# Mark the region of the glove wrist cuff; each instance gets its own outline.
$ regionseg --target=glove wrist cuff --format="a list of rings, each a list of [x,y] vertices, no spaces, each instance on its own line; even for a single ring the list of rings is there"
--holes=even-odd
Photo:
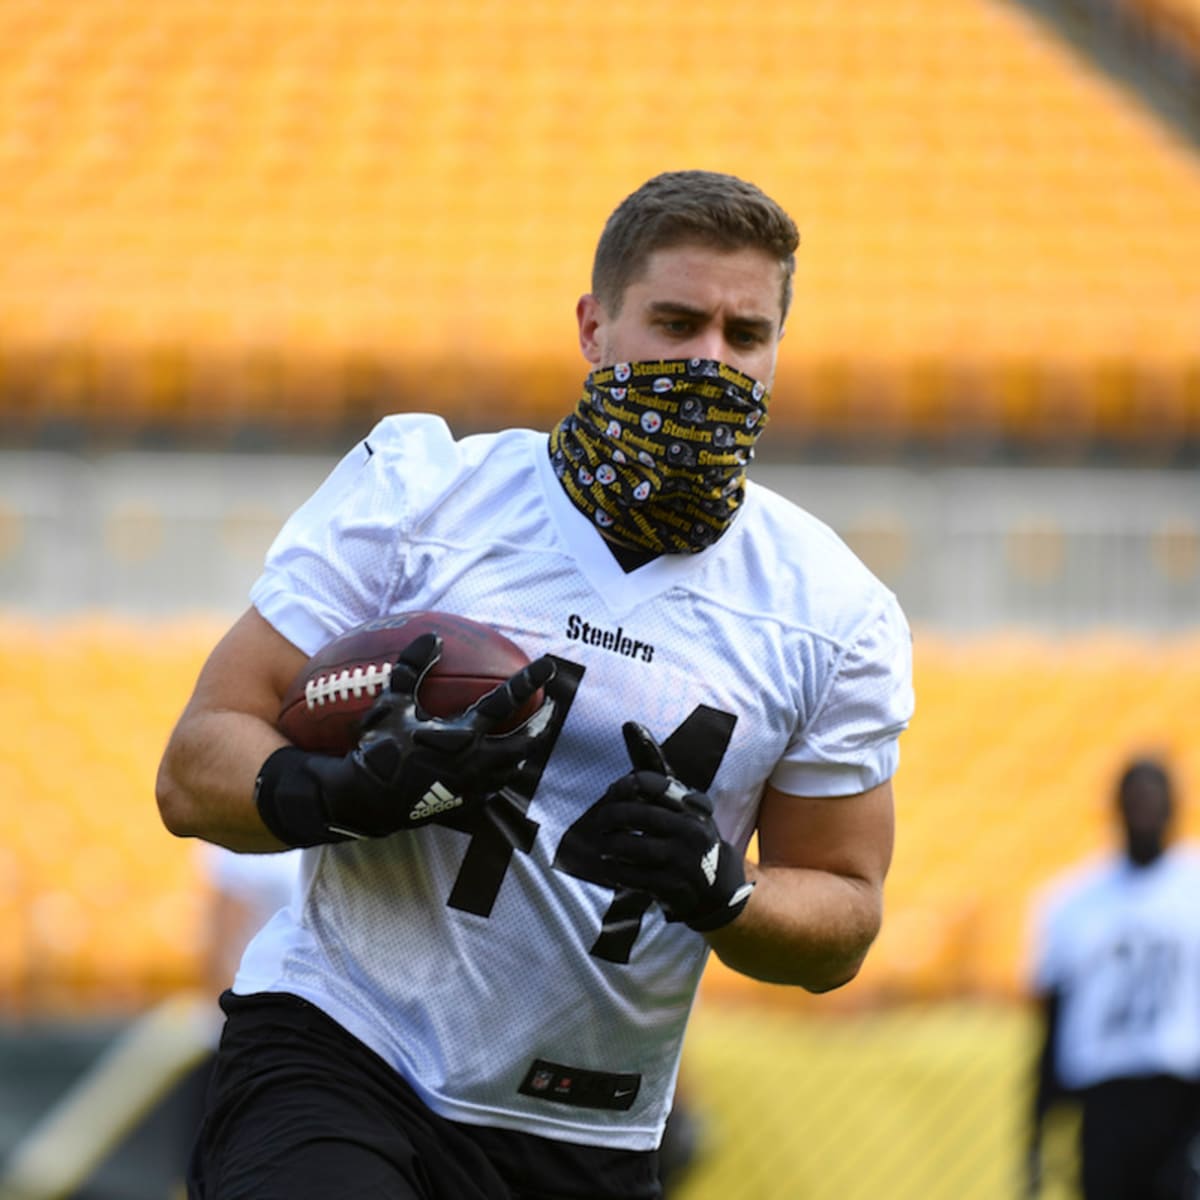
[[[267,829],[282,842],[291,847],[305,847],[348,840],[345,835],[332,831],[329,827],[325,800],[318,775],[309,768],[313,759],[328,757],[311,754],[288,744],[276,750],[262,764],[255,784],[254,799],[259,815]]]
[[[699,914],[686,921],[689,928],[702,933],[712,932],[731,923],[742,913],[756,884],[745,880],[740,860],[728,844],[722,844],[721,855],[728,860],[727,869],[731,875],[737,875],[729,881],[733,886],[722,893],[729,897],[716,908]]]
[[[748,900],[750,893],[756,885],[748,882],[734,897],[729,904],[725,905],[714,911],[687,922],[688,927],[697,932],[711,932],[732,923],[742,912]]]

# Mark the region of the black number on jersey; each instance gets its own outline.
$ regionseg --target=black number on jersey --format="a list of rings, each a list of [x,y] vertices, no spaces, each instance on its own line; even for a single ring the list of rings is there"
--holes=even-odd
[[[1119,941],[1112,949],[1109,969],[1115,973],[1114,988],[1102,1021],[1102,1032],[1106,1037],[1146,1034],[1152,1031],[1158,1023],[1176,1004],[1182,969],[1182,949],[1177,943],[1164,939],[1133,937]]]
[[[730,742],[737,717],[702,704],[694,710],[681,726],[660,742],[666,759],[681,780],[691,788],[703,792],[710,787]],[[603,920],[600,934],[590,950],[593,956],[617,963],[627,963],[641,928],[642,920],[652,901],[647,894],[624,888],[617,888]],[[571,832],[570,828],[564,835],[564,842]]]
[[[471,839],[448,900],[449,906],[484,917],[490,916],[514,852],[530,853],[540,825],[527,816],[528,810],[585,672],[584,666],[556,657],[557,674],[545,688],[548,704],[541,710],[547,723],[546,735],[518,774],[503,790],[465,813],[451,812],[437,822],[471,835]],[[684,783],[697,790],[709,789],[731,741],[737,716],[701,704],[660,744],[669,763]],[[652,898],[643,893],[617,887],[590,954],[615,963],[627,963]]]
[[[526,814],[564,723],[585,670],[583,666],[555,657],[556,675],[544,689],[547,702],[538,716],[549,722],[546,733],[514,779],[484,803],[463,814],[452,812],[438,822],[472,835],[448,902],[451,907],[483,916],[490,915],[514,851],[530,853],[540,826]]]

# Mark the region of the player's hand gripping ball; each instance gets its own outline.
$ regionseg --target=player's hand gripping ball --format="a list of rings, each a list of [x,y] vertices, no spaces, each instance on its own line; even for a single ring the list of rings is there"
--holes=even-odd
[[[741,913],[755,884],[746,882],[742,856],[721,835],[714,820],[712,799],[704,792],[690,789],[674,775],[654,737],[640,724],[627,721],[622,730],[633,769],[611,785],[603,797],[576,823],[560,845],[556,864],[578,876],[611,887],[623,887],[648,894],[659,903],[668,922],[685,922],[690,928],[705,932],[727,925]]]
[[[277,722],[279,730],[301,749],[342,755],[356,746],[364,719],[378,698],[387,693],[393,668],[401,653],[420,635],[432,632],[441,639],[440,654],[419,681],[422,711],[436,717],[455,717],[529,664],[529,658],[517,645],[490,626],[453,614],[422,610],[373,620],[341,634],[309,659],[285,692]],[[495,728],[494,732],[510,732],[539,708],[542,696],[538,692]]]
[[[437,716],[424,705],[427,687],[443,657],[445,642],[440,633],[425,631],[408,640],[386,674],[386,687],[354,722],[360,733],[353,747],[339,757],[290,745],[277,751],[264,762],[255,796],[264,823],[282,840],[295,846],[385,835],[424,824],[445,813],[482,800],[500,789],[529,753],[537,736],[532,723],[518,724],[538,700],[556,668],[548,656],[522,665],[500,682],[482,681],[478,673],[472,675],[473,702],[453,715]]]

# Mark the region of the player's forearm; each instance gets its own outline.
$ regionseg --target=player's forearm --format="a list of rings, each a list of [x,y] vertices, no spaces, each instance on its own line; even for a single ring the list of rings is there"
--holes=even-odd
[[[761,981],[802,987],[813,992],[827,992],[854,979],[880,927],[882,908],[880,889],[869,882],[818,871],[747,864],[747,877],[757,884],[742,914],[733,922],[707,936],[719,959],[730,968]]]
[[[160,814],[167,830],[180,837],[197,837],[242,852],[271,852],[287,848],[269,832],[259,816],[253,798],[255,779],[264,760],[286,740],[269,724],[247,714],[231,712],[206,712],[184,717],[173,734],[160,765],[156,789]]]

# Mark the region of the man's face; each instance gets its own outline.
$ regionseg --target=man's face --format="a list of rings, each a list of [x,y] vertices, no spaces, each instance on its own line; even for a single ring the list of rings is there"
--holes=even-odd
[[[762,250],[747,248],[729,251],[688,243],[655,251],[649,258],[645,272],[627,287],[619,313],[611,315],[592,294],[582,296],[577,307],[580,341],[585,358],[597,368],[623,362],[697,358],[718,360],[770,386],[773,382],[781,330],[783,269],[780,263]]]
[[[1134,863],[1144,864],[1154,861],[1163,850],[1171,818],[1170,798],[1157,782],[1146,778],[1135,778],[1128,783],[1118,800],[1125,831],[1127,852]]]

